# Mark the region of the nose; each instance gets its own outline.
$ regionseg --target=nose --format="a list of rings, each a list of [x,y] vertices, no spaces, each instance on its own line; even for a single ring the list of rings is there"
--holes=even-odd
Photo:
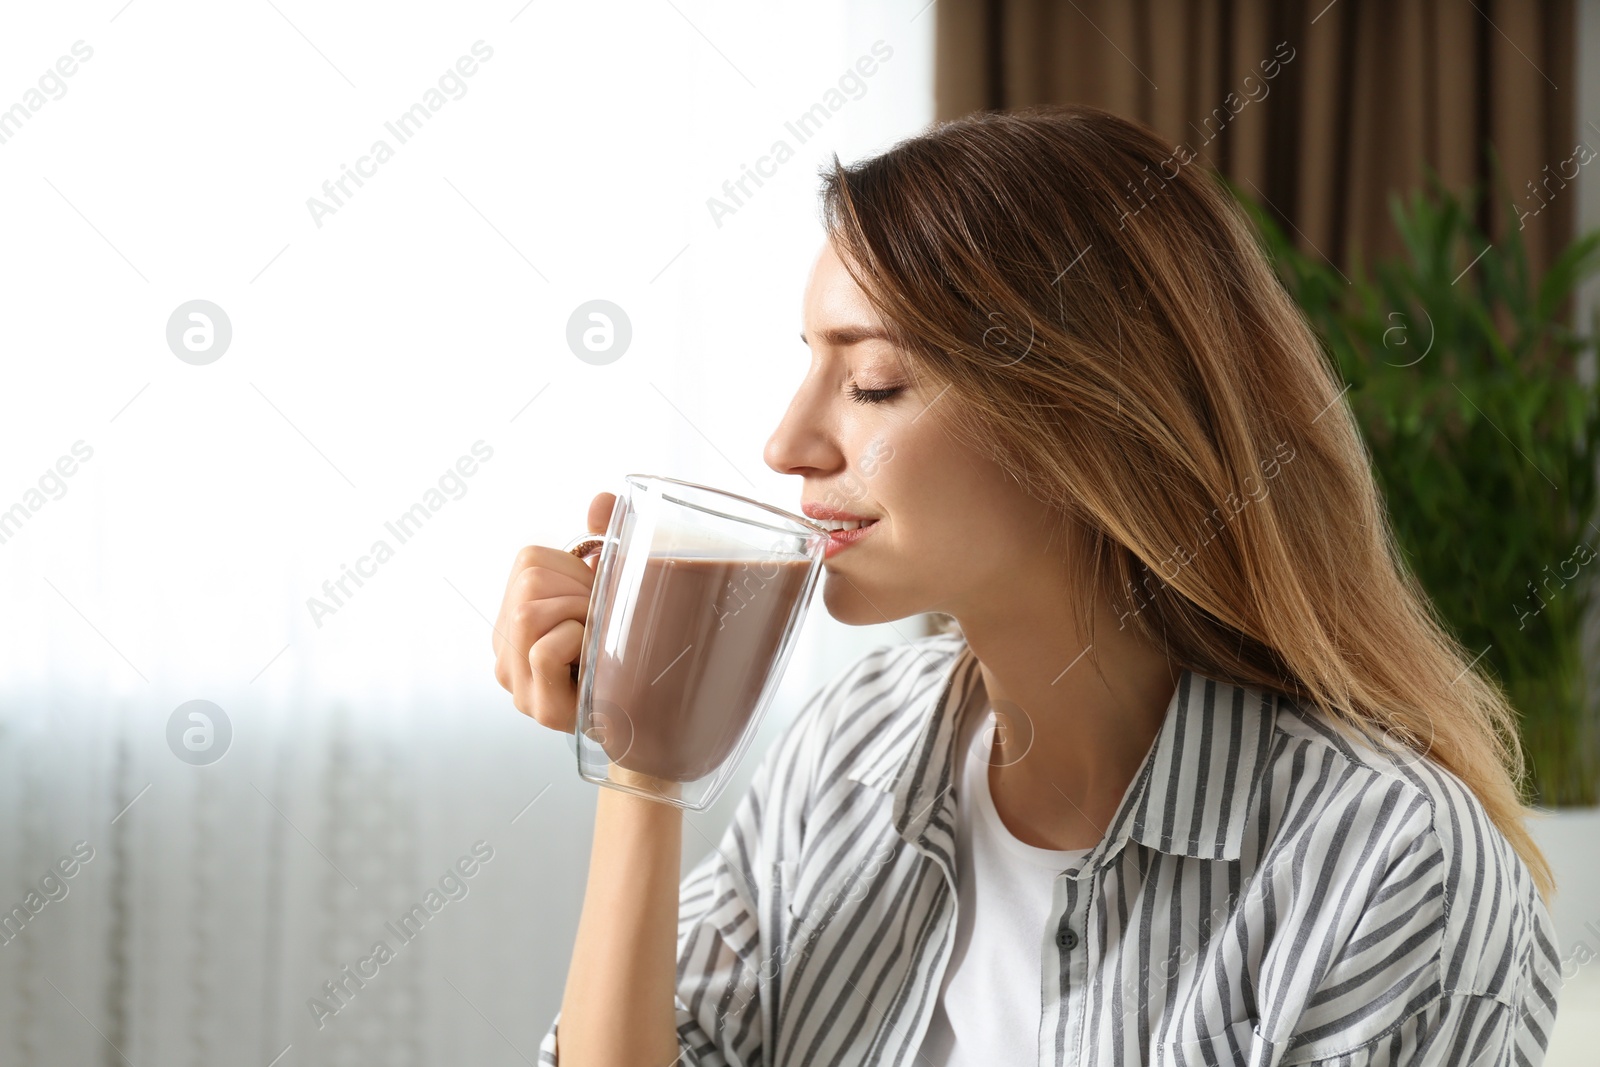
[[[827,472],[838,467],[842,453],[833,440],[826,415],[812,399],[806,385],[802,385],[790,402],[783,418],[764,446],[763,458],[769,468],[779,473],[803,475],[808,472]]]

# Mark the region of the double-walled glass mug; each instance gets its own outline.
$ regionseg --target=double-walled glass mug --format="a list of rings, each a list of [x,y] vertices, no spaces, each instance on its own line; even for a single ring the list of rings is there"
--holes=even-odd
[[[699,812],[719,797],[749,744],[780,681],[821,570],[829,532],[809,520],[741,496],[670,478],[630,473],[604,533],[575,537],[565,548],[582,559],[599,550],[579,663],[573,666],[578,684],[575,734],[579,774],[586,780]]]

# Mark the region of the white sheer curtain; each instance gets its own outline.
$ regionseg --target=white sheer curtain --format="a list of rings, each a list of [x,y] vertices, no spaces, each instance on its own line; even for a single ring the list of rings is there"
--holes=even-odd
[[[760,451],[807,365],[798,334],[800,293],[817,248],[816,169],[835,152],[848,161],[916,132],[931,118],[931,23],[922,3],[734,5],[648,0],[593,8],[535,3],[320,7],[296,1],[238,5],[111,0],[104,4],[10,10],[0,60],[0,183],[6,200],[0,447],[0,909],[13,917],[0,942],[0,1063],[513,1064],[530,1060],[558,1002],[586,872],[595,788],[577,779],[567,741],[516,714],[493,679],[488,632],[515,548],[580,533],[589,498],[631,471],[670,474],[797,507],[800,484],[765,468]],[[802,700],[863,649],[922,635],[919,620],[851,630],[828,619],[818,600],[762,734],[718,808],[690,819],[686,863],[710,848],[755,761]],[[613,362],[581,360],[567,342],[573,312],[598,299],[623,309],[632,338]],[[231,733],[222,759],[195,766],[169,738],[175,710],[205,700]],[[390,927],[429,899],[440,904],[408,941]],[[398,948],[386,963],[362,965],[380,939]]]

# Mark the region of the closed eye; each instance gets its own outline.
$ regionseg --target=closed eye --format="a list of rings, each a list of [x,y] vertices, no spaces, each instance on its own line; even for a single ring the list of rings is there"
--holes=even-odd
[[[850,389],[851,399],[858,403],[879,403],[887,401],[902,391],[904,387],[895,387],[880,389],[862,389],[851,383]]]

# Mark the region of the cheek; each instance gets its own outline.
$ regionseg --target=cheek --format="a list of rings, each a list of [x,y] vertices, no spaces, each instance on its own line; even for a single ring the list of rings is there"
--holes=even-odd
[[[863,446],[859,469],[871,472],[876,485],[909,503],[940,500],[948,495],[953,482],[963,482],[970,476],[948,436],[936,425],[934,413],[923,413],[918,421],[903,423],[880,430]]]
[[[932,432],[894,443],[894,458],[884,465],[884,486],[904,513],[916,513],[920,524],[946,544],[963,551],[979,545],[1002,542],[1017,535],[1020,517],[1031,512],[1032,503],[1023,496],[1009,473],[988,459],[959,446],[944,432]]]
[[[892,487],[895,481],[896,451],[891,441],[892,434],[879,429],[870,432],[844,446],[849,460],[847,467],[822,498],[823,504],[848,510],[858,506],[867,511],[877,511],[894,493]]]
[[[864,448],[857,469],[870,480],[868,484],[875,503],[891,520],[890,534],[901,549],[921,555],[946,539],[954,517],[951,513],[949,487],[946,483],[947,463],[938,453],[936,443],[922,429],[920,424],[913,426],[902,425],[879,432]]]
[[[872,481],[878,481],[892,463],[896,452],[892,439],[893,435],[884,431],[879,431],[870,436],[858,454],[854,468],[862,478]]]
[[[915,517],[919,527],[937,522],[951,495],[952,479],[964,486],[973,476],[940,420],[943,410],[913,399],[887,417],[866,412],[855,426],[848,448],[849,468],[841,482],[856,492],[861,503],[907,521]],[[947,397],[939,403],[948,404],[952,399]]]

